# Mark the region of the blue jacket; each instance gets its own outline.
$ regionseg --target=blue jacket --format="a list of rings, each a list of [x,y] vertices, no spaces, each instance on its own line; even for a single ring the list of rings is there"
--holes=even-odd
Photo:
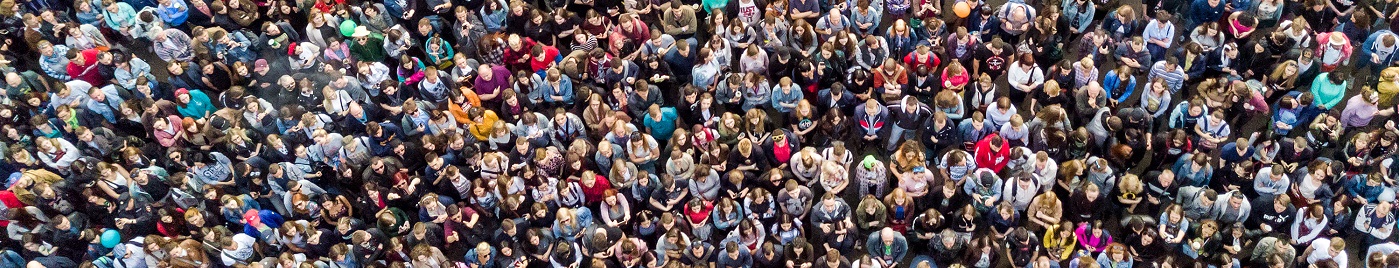
[[[1209,5],[1208,0],[1194,0],[1188,14],[1189,24],[1186,29],[1193,29],[1197,26],[1205,22],[1216,21],[1220,19],[1224,12],[1225,4],[1222,0],[1217,6],[1212,7]]]
[[[503,30],[506,26],[507,15],[509,12],[507,1],[500,0],[499,3],[500,10],[493,11],[488,14],[486,14],[488,10],[484,4],[480,10],[481,19],[485,27],[488,32],[498,32]]]
[[[544,101],[549,103],[560,102],[570,105],[573,103],[574,97],[574,92],[571,80],[568,76],[561,75],[558,88],[553,86],[546,80],[541,83],[537,83],[537,87],[536,91],[543,95]],[[557,101],[552,98],[557,95],[563,99],[561,101]]]
[[[776,112],[787,113],[792,111],[795,109],[781,106],[785,103],[795,105],[804,98],[804,94],[799,86],[793,83],[790,93],[784,93],[780,86],[773,88],[770,94],[771,105]]]
[[[1385,189],[1384,184],[1373,186],[1368,185],[1367,182],[1369,179],[1368,175],[1364,174],[1351,175],[1347,182],[1346,190],[1348,194],[1354,197],[1364,198],[1369,203],[1373,203],[1377,202],[1380,195]]]
[[[1103,86],[1108,94],[1109,98],[1113,99],[1120,103],[1125,101],[1134,93],[1137,83],[1136,78],[1130,74],[1127,74],[1128,80],[1125,84],[1121,80],[1115,70],[1109,72],[1103,79]]]
[[[497,254],[496,249],[493,247],[490,248],[490,252],[488,254],[490,261],[486,261],[484,262],[478,258],[478,254],[477,249],[473,247],[464,256],[463,260],[468,266],[472,265],[476,265],[476,267],[487,268],[493,268],[497,267],[495,262]]]
[[[172,26],[178,26],[184,23],[188,18],[189,12],[191,7],[183,0],[171,0],[171,5],[168,6],[164,5],[156,5],[156,14],[168,25]]]
[[[1186,120],[1195,116],[1190,116],[1188,111],[1190,106],[1189,101],[1180,101],[1172,111],[1168,123],[1168,127],[1173,128],[1184,128]],[[1202,111],[1197,120],[1206,120],[1206,117],[1210,112],[1207,106],[1202,106]]]
[[[1193,154],[1184,154],[1176,161],[1171,170],[1176,174],[1177,180],[1183,186],[1206,187],[1210,182],[1213,172],[1213,168],[1209,166],[1202,167],[1199,171],[1192,172],[1190,167],[1186,164],[1193,164]]]
[[[1380,43],[1378,43],[1383,36],[1395,36],[1395,38],[1399,40],[1399,36],[1389,30],[1379,30],[1368,36],[1365,40],[1361,48],[1361,52],[1359,56],[1359,61],[1362,65],[1367,64],[1371,64],[1371,54],[1375,53],[1374,48]],[[1399,51],[1395,51],[1395,53],[1391,53],[1390,55],[1379,60],[1379,63],[1373,64],[1382,67],[1388,66],[1395,60],[1399,53]]]
[[[1303,108],[1297,108],[1287,109],[1280,107],[1275,104],[1273,112],[1272,121],[1275,124],[1268,126],[1275,132],[1281,135],[1286,135],[1297,128],[1302,121],[1300,121],[1300,116]],[[1293,128],[1291,129],[1281,129],[1276,127],[1276,123],[1282,123]]]
[[[872,232],[867,239],[865,247],[870,257],[875,259],[882,258],[889,258],[896,262],[901,261],[906,255],[908,251],[908,243],[904,236],[896,232],[892,243],[886,247],[883,243],[879,232]]]
[[[228,64],[235,62],[249,62],[257,59],[253,51],[249,50],[253,43],[240,31],[228,32],[227,37],[231,39],[233,42],[241,44],[241,46],[232,47],[212,39],[206,46],[209,47],[210,51],[216,54],[223,53],[223,60]]]

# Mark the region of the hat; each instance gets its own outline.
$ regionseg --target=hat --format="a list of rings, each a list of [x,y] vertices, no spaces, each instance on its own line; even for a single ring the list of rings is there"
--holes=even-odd
[[[163,168],[156,166],[152,166],[141,170],[143,170],[154,176],[163,180],[164,179],[168,178],[169,174],[167,170]]]
[[[266,59],[259,59],[254,62],[254,70],[256,70],[267,69],[269,66]]]
[[[246,224],[253,224],[260,223],[260,218],[259,211],[254,209],[248,209],[243,215],[243,219]]]
[[[874,164],[878,162],[877,161],[873,155],[867,155],[861,162],[862,165],[867,169],[872,169]]]
[[[1343,33],[1339,32],[1331,32],[1329,38],[1329,44],[1338,46],[1347,45],[1348,41]]]
[[[188,90],[185,88],[179,88],[174,92],[174,96],[178,96],[186,94],[189,94],[189,90]]]
[[[990,187],[995,185],[996,181],[996,179],[993,174],[992,174],[988,172],[983,172],[980,176],[980,183],[984,186]]]
[[[370,35],[370,33],[366,26],[359,26],[355,27],[354,32],[350,35],[353,37],[366,37]]]

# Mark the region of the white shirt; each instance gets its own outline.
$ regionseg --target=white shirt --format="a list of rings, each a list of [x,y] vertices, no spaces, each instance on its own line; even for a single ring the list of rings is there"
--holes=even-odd
[[[1306,256],[1307,263],[1316,263],[1325,260],[1334,260],[1338,265],[1338,267],[1347,267],[1348,257],[1347,253],[1343,250],[1334,257],[1330,255],[1330,249],[1331,245],[1329,239],[1316,239],[1310,244],[1313,250],[1311,254]]]
[[[1399,48],[1399,44],[1392,45],[1387,47],[1384,46],[1382,42],[1376,42],[1373,46],[1372,52],[1376,54],[1377,60],[1386,60]],[[1381,38],[1377,40],[1382,40]]]
[[[1397,251],[1399,251],[1399,246],[1392,242],[1377,244],[1370,247],[1367,251],[1366,257],[1378,252],[1387,255]],[[1369,267],[1367,262],[1367,268]]]
[[[253,255],[253,251],[252,246],[257,242],[254,238],[246,234],[239,233],[234,235],[232,239],[238,247],[236,250],[221,249],[220,257],[225,266],[231,266],[240,261],[251,261],[247,259]]]
[[[1016,87],[1029,87],[1035,84],[1042,83],[1044,80],[1043,72],[1037,65],[1030,68],[1030,70],[1025,70],[1019,63],[1015,63],[1012,67],[1008,68],[1007,77],[1008,82]],[[1023,88],[1014,88],[1019,90]]]
[[[1338,64],[1341,60],[1341,50],[1337,48],[1332,48],[1329,44],[1324,44],[1323,50],[1323,54],[1321,58],[1324,64]]]

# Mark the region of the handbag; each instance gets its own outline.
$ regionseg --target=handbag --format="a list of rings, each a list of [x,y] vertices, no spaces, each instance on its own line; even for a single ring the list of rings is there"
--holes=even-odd
[[[1200,138],[1199,143],[1202,147],[1202,148],[1215,149],[1216,149],[1218,145],[1217,143],[1204,138]]]

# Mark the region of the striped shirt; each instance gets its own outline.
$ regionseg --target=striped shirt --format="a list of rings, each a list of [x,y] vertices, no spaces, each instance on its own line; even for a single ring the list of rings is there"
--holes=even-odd
[[[1166,70],[1165,66],[1166,62],[1164,61],[1158,61],[1153,66],[1147,78],[1148,81],[1154,81],[1156,77],[1164,78],[1169,90],[1173,92],[1178,92],[1182,87],[1186,77],[1183,69],[1178,64],[1174,70]]]

